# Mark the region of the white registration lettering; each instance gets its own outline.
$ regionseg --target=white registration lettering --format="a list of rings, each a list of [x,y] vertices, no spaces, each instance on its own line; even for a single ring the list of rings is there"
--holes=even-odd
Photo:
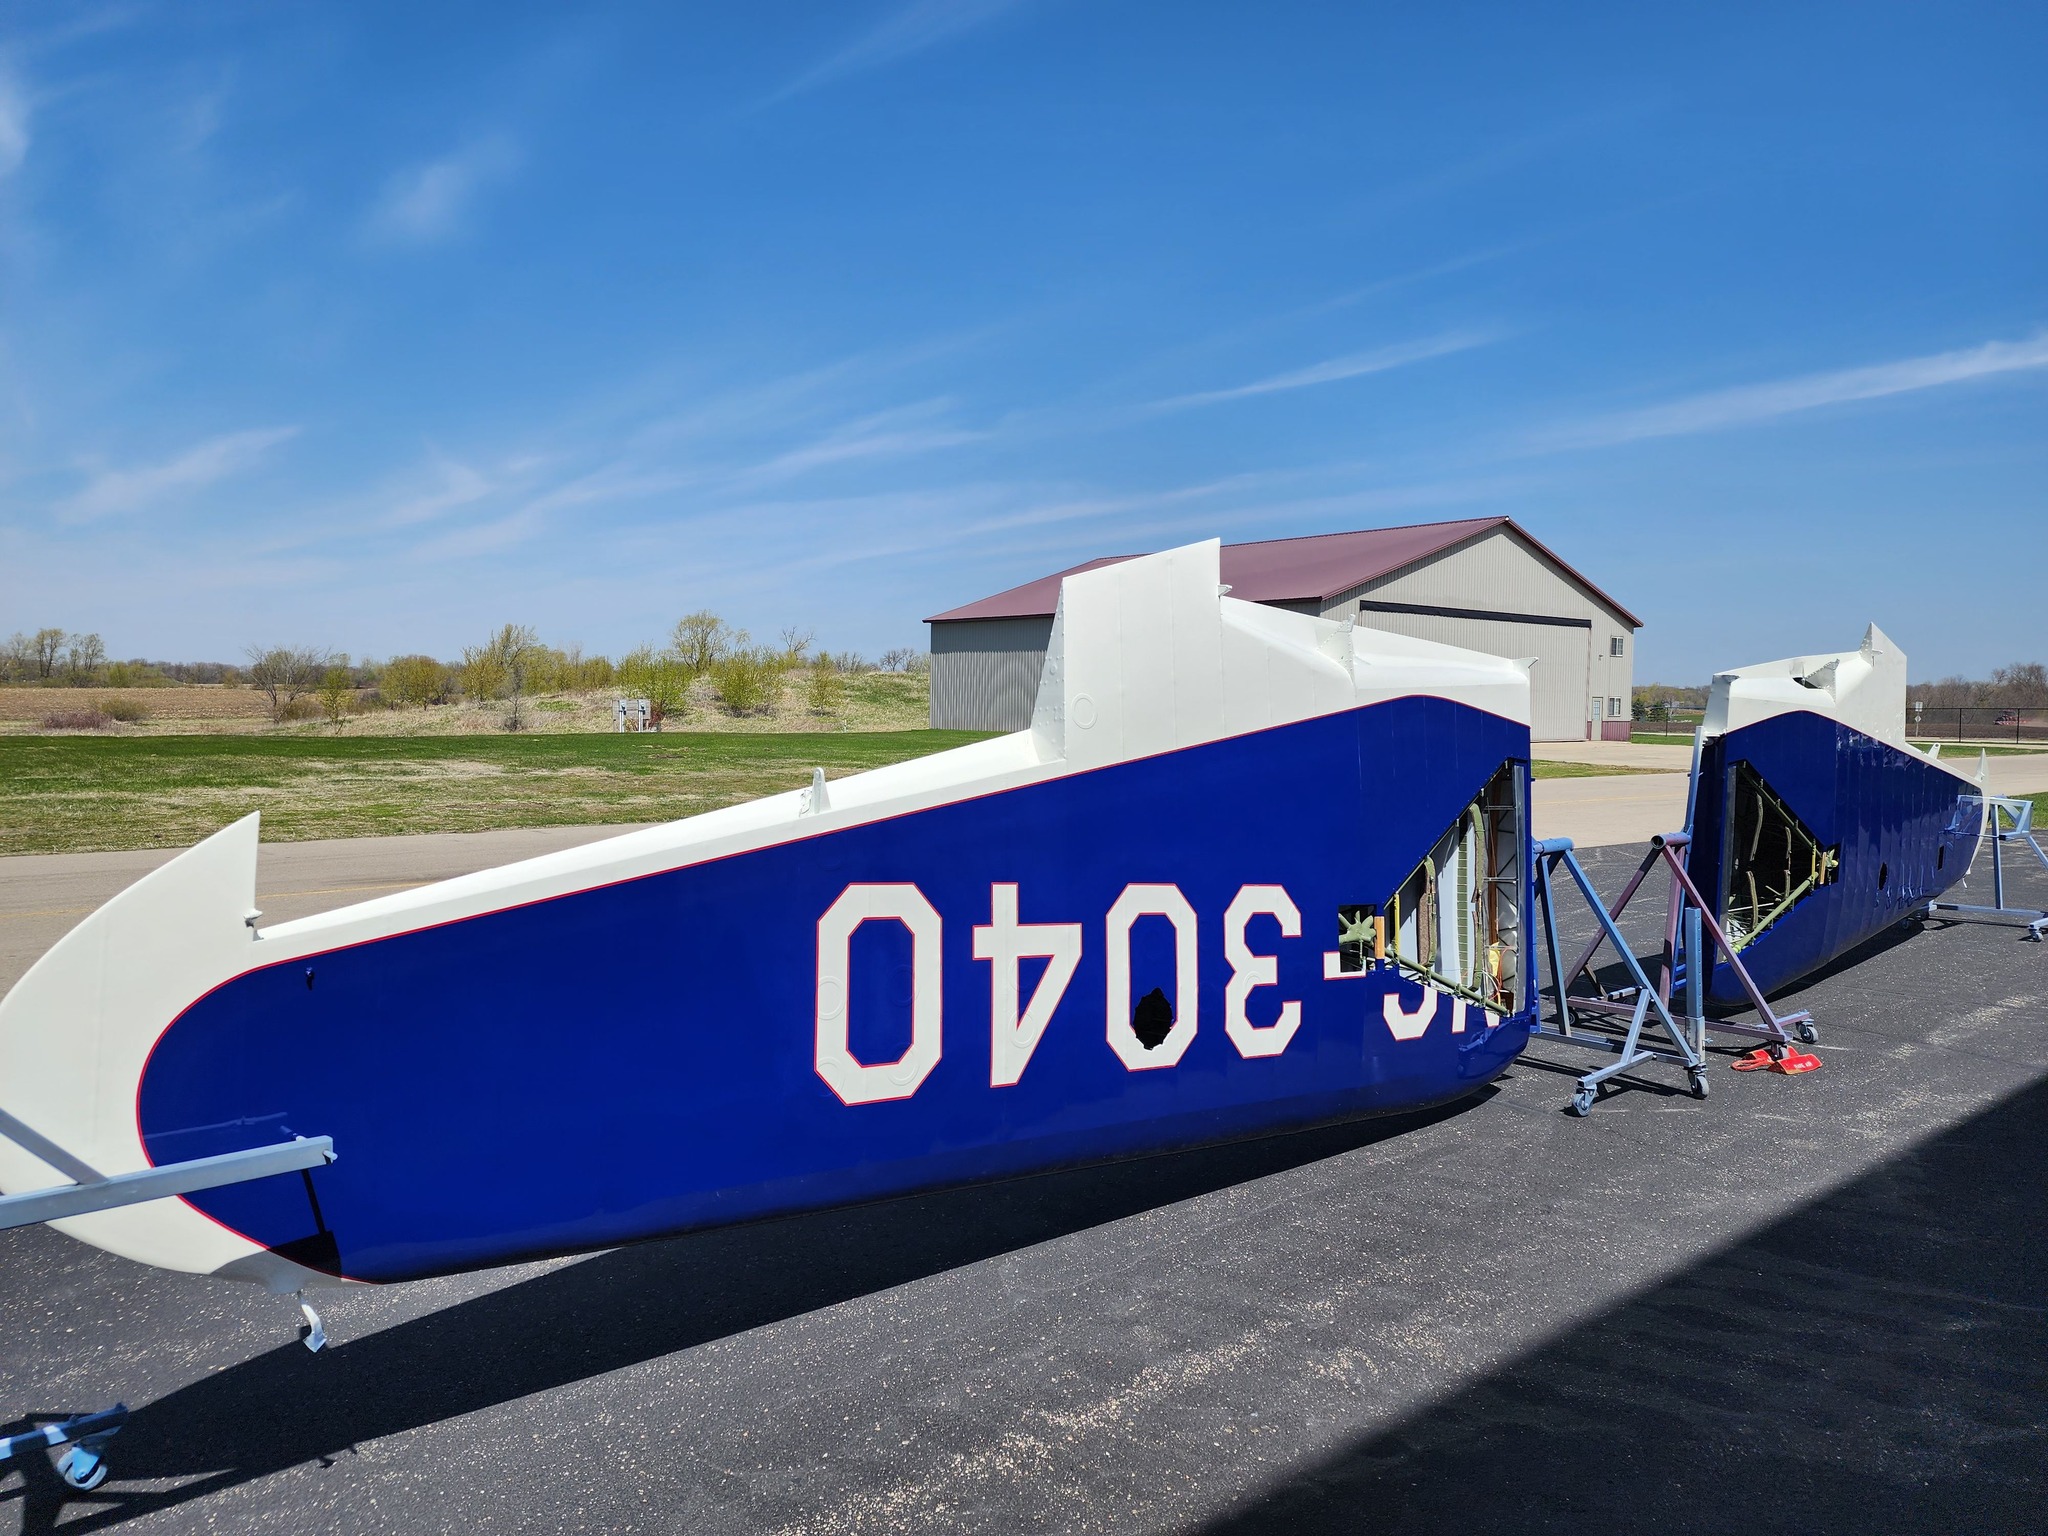
[[[1436,1014],[1439,1000],[1444,994],[1425,985],[1421,990],[1421,1001],[1417,1010],[1411,1013],[1404,1009],[1397,993],[1390,991],[1384,995],[1382,1005],[1383,1019],[1395,1039],[1404,1042],[1421,1038],[1427,1031]]]
[[[1128,884],[1105,919],[1106,1032],[1109,1045],[1129,1071],[1148,1070],[1176,1065],[1195,1036],[1198,1019],[1198,935],[1195,911],[1175,884]],[[1133,1028],[1130,974],[1130,931],[1135,922],[1142,916],[1165,916],[1175,930],[1175,1016],[1168,1034],[1149,1050]]]
[[[844,1103],[851,1105],[907,1098],[914,1094],[942,1057],[942,920],[915,884],[857,884],[849,886],[818,921],[814,1070]],[[890,920],[902,923],[912,936],[911,1041],[903,1056],[894,1062],[866,1064],[853,1057],[849,1041],[850,948],[852,935],[863,922]]]
[[[1020,924],[1018,886],[1014,884],[991,885],[991,921],[973,929],[974,958],[991,961],[991,1087],[1017,1085],[1080,962],[1083,942],[1081,924]],[[1026,958],[1044,958],[1048,962],[1020,1016],[1020,962]]]
[[[1225,992],[1225,1030],[1243,1058],[1271,1057],[1283,1053],[1301,1024],[1301,1004],[1295,1000],[1283,1001],[1274,1024],[1255,1027],[1248,1018],[1247,1003],[1254,988],[1277,985],[1277,957],[1253,953],[1245,933],[1252,916],[1269,915],[1277,920],[1282,937],[1297,938],[1301,932],[1300,911],[1282,886],[1250,884],[1242,886],[1223,917],[1225,953],[1232,973]]]

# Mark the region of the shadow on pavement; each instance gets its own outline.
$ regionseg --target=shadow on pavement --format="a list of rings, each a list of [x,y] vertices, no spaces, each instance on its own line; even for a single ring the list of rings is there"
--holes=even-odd
[[[72,1493],[34,1457],[0,1501],[21,1498],[24,1531],[89,1531],[212,1494],[301,1463],[331,1460],[361,1443],[464,1415],[1067,1234],[1359,1148],[1465,1112],[1494,1096],[1492,1087],[1438,1109],[928,1195],[613,1250],[312,1355],[295,1342],[189,1385],[138,1410],[111,1450],[115,1481],[93,1494]],[[124,1484],[176,1480],[174,1489],[137,1490]]]
[[[2048,1523],[2048,1320],[2040,1279],[2048,1270],[2048,1178],[2041,1155],[2048,1128],[2048,1084],[2039,1084],[1723,1250],[1398,1425],[1300,1470],[1207,1528],[1205,1536],[1398,1531],[1934,1532],[2042,1530]]]

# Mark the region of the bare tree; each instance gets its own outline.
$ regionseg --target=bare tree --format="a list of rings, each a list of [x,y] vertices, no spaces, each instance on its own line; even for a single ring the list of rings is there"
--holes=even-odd
[[[782,660],[785,667],[793,669],[805,664],[814,641],[814,632],[810,629],[792,625],[783,627],[780,635]]]
[[[65,631],[59,628],[42,628],[33,636],[32,642],[38,677],[44,679],[52,677],[66,638]]]
[[[105,649],[101,636],[96,633],[70,635],[68,644],[67,665],[72,684],[82,686],[92,682],[106,659]]]
[[[720,617],[706,610],[684,616],[674,627],[671,638],[673,655],[695,676],[704,674],[736,644],[734,633]]]
[[[524,727],[522,704],[529,676],[541,650],[536,633],[530,626],[506,624],[482,647],[465,651],[464,675],[466,691],[471,691],[472,679],[477,683],[476,692],[495,696],[501,692],[510,700],[504,728],[515,731]]]
[[[249,684],[267,697],[272,722],[281,723],[296,700],[318,688],[331,660],[325,649],[280,646],[262,647],[252,645],[244,650],[250,661],[247,673]]]
[[[2048,704],[2048,668],[2040,663],[2018,663],[2008,666],[1995,668],[1992,675],[1992,690],[1997,696],[1990,701],[1995,704],[2022,707],[2040,707]]]
[[[34,670],[34,643],[31,637],[21,632],[15,632],[6,643],[4,655],[0,657],[6,676],[26,678],[32,675]]]

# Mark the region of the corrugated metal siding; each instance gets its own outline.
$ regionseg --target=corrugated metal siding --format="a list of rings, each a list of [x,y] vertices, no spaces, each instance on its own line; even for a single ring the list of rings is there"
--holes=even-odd
[[[940,623],[931,626],[932,648],[930,723],[936,728],[1012,731],[1028,727],[1053,623],[1049,616]]]
[[[1626,719],[1632,692],[1634,633],[1626,620],[1504,527],[1339,596],[1324,611],[1333,618],[1355,613],[1364,625],[1502,655],[1540,658],[1532,674],[1533,735],[1539,740],[1583,740],[1588,734],[1594,699],[1618,701]],[[1505,617],[1474,618],[1358,612],[1358,600],[1583,620],[1588,627],[1515,623]],[[1611,641],[1619,636],[1624,655],[1610,656]]]

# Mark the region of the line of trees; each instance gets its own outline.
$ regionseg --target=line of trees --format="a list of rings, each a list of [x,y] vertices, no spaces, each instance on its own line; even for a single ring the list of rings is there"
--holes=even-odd
[[[15,632],[0,650],[0,673],[10,680],[86,687],[102,680],[110,665],[101,636],[96,633],[68,633],[60,628],[44,628],[31,632]],[[141,664],[112,663],[116,667]]]
[[[642,645],[618,660],[544,644],[531,626],[507,623],[452,664],[424,654],[400,655],[386,662],[352,663],[347,654],[294,646],[250,646],[238,680],[263,694],[273,721],[308,717],[317,708],[337,725],[360,707],[423,709],[460,701],[502,704],[505,729],[523,729],[535,696],[605,692],[648,700],[654,725],[683,720],[699,704],[739,716],[771,714],[794,676],[807,708],[820,716],[835,713],[844,703],[848,675],[876,671],[915,672],[928,668],[928,656],[906,648],[888,651],[877,664],[850,652],[835,654],[817,649],[811,631],[787,627],[774,644],[760,644],[715,614],[701,611],[680,618],[663,643]]]
[[[850,652],[837,655],[817,648],[811,630],[786,627],[775,644],[756,644],[747,631],[733,628],[715,614],[702,610],[679,619],[665,645],[645,644],[619,661],[616,678],[623,694],[648,700],[655,725],[685,716],[694,694],[707,691],[720,707],[737,717],[771,712],[792,673],[801,675],[806,708],[820,715],[831,715],[844,701],[846,676],[857,672],[921,670],[928,663],[923,654],[905,649],[886,652],[878,666]]]
[[[45,628],[30,632],[16,632],[0,643],[0,683],[44,686],[138,688],[220,684],[234,685],[242,680],[240,667],[218,662],[174,662],[139,658],[111,659],[99,633],[72,633],[59,628]]]
[[[817,650],[809,630],[786,628],[775,644],[759,644],[712,612],[700,611],[679,619],[664,643],[643,645],[618,660],[542,643],[531,626],[507,625],[451,663],[419,652],[356,663],[346,654],[306,645],[251,645],[242,663],[109,660],[101,635],[49,627],[13,634],[0,647],[0,682],[44,686],[136,688],[212,685],[249,687],[262,694],[273,721],[307,717],[318,711],[337,721],[366,706],[422,709],[462,700],[503,702],[508,728],[523,727],[533,696],[612,691],[649,699],[656,722],[684,718],[695,698],[739,716],[771,712],[793,672],[800,674],[806,705],[826,715],[842,705],[847,675],[873,671],[920,671],[929,665],[924,652],[895,648],[874,662],[855,654]]]
[[[2017,663],[1995,669],[1988,680],[1976,681],[1954,676],[1933,682],[1909,685],[1907,702],[1931,709],[1975,708],[2048,708],[2048,667],[2040,663]]]

